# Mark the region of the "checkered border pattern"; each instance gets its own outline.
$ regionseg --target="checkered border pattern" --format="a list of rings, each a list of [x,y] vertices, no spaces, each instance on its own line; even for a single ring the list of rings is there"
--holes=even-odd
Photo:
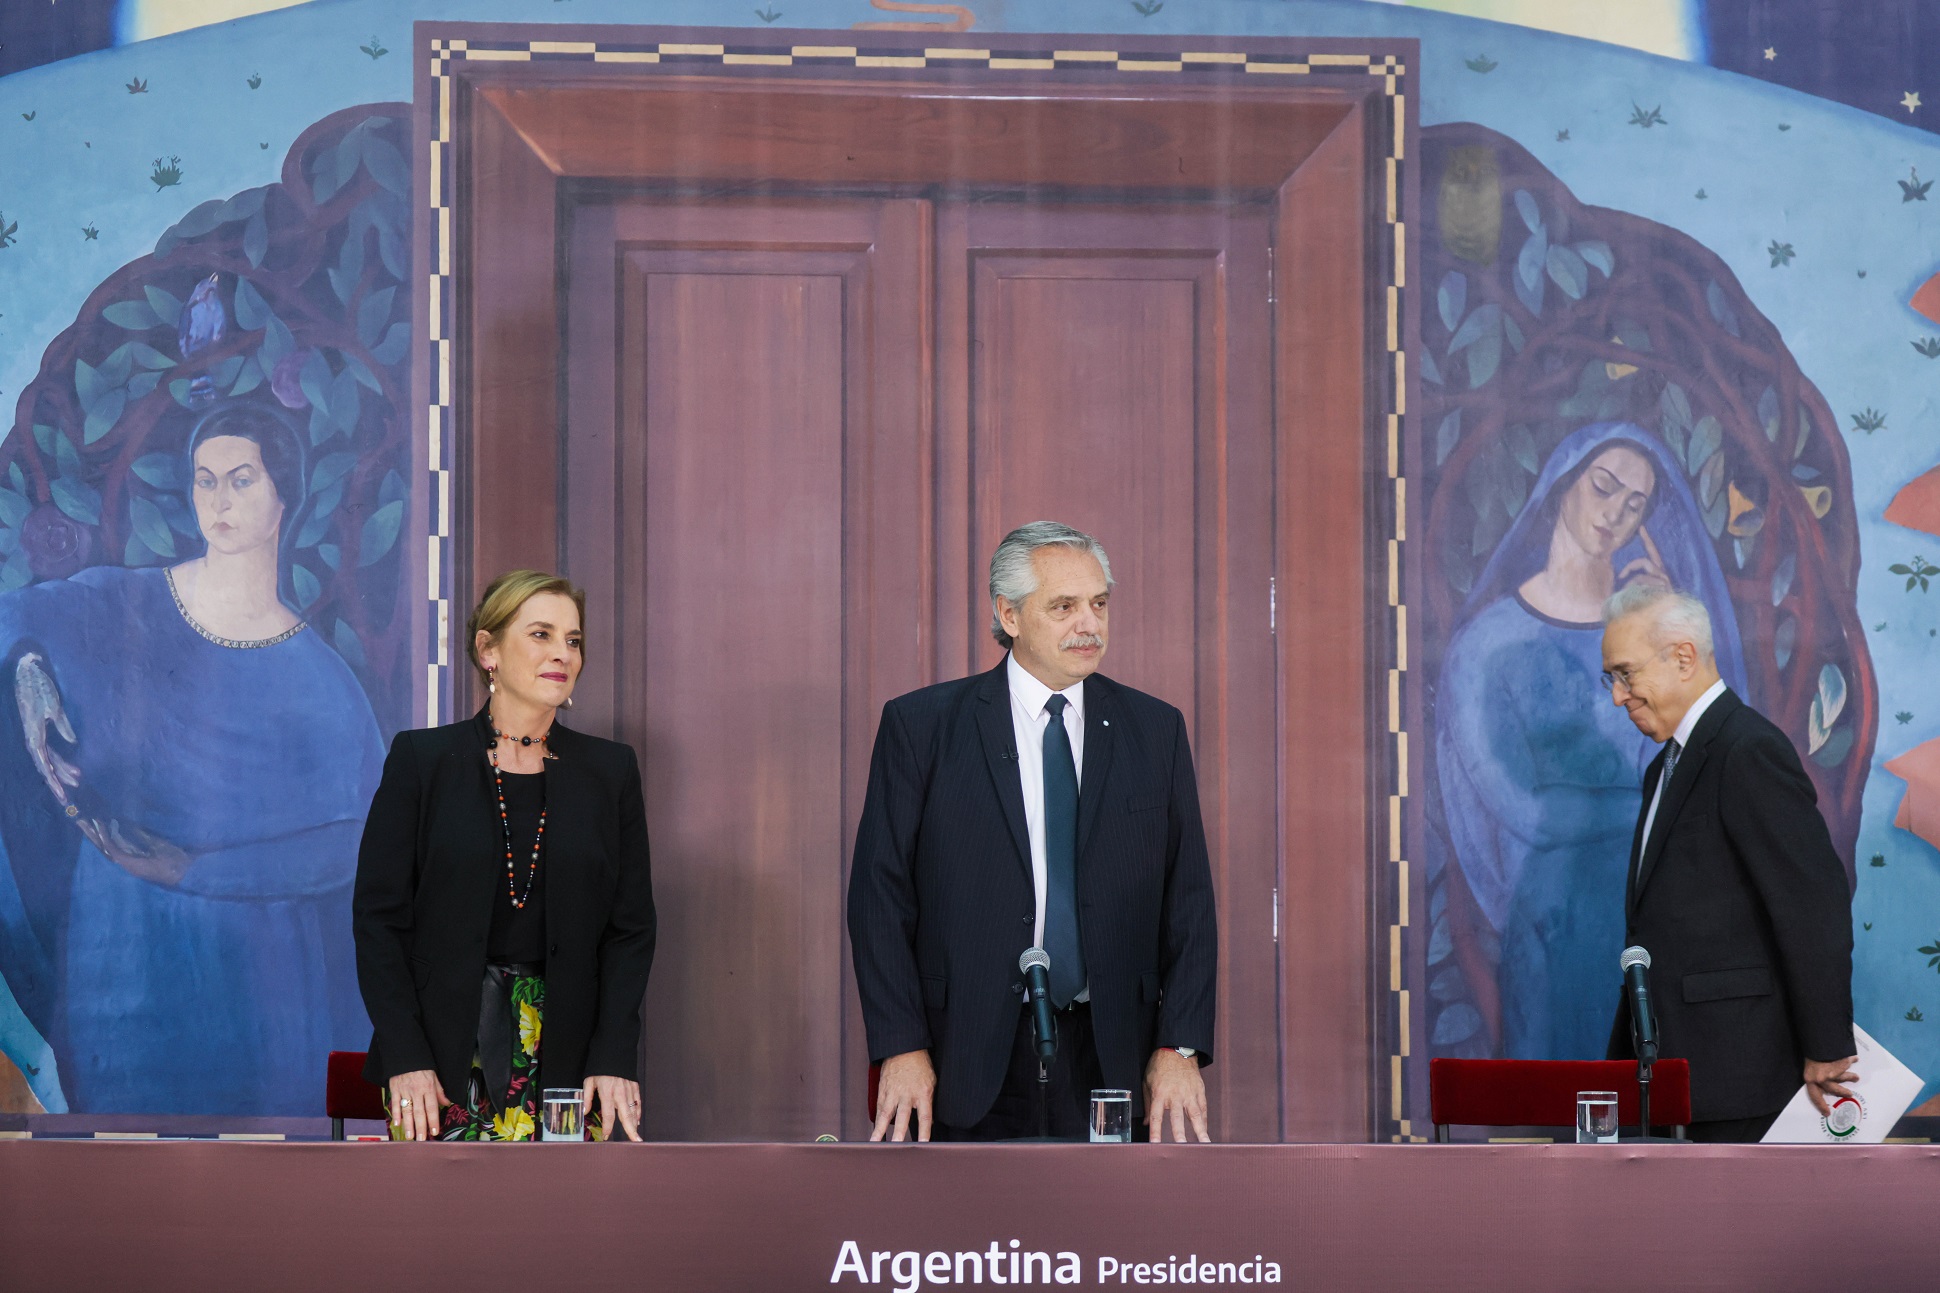
[[[1408,927],[1410,868],[1403,845],[1404,804],[1409,792],[1409,739],[1402,703],[1408,632],[1402,569],[1407,507],[1402,455],[1407,380],[1402,318],[1408,231],[1400,207],[1406,136],[1406,64],[1391,54],[1311,53],[1292,57],[1185,47],[1172,56],[1144,52],[1132,57],[1107,49],[996,50],[942,46],[914,50],[857,45],[793,45],[786,50],[754,45],[545,40],[430,40],[433,117],[428,159],[432,238],[427,335],[431,367],[428,456],[436,521],[428,540],[427,589],[434,626],[425,722],[439,724],[451,665],[452,342],[447,330],[453,311],[453,63],[573,63],[597,66],[673,65],[690,67],[843,68],[874,70],[1104,71],[1204,76],[1379,77],[1389,104],[1384,163],[1384,220],[1392,235],[1385,289],[1386,406],[1386,476],[1393,494],[1386,529],[1388,663],[1385,713],[1393,760],[1383,835],[1395,895],[1389,907],[1389,1111],[1392,1140],[1420,1140],[1405,1115],[1404,1063],[1411,1053],[1409,993],[1403,979],[1403,931]]]
[[[1183,50],[1171,58],[1146,54],[1128,57],[1111,50],[1047,48],[1037,51],[931,47],[920,52],[849,45],[795,45],[784,52],[765,46],[738,47],[724,44],[628,43],[581,41],[484,41],[432,39],[433,78],[448,74],[444,65],[454,60],[477,62],[577,62],[601,64],[679,64],[699,66],[830,67],[865,69],[983,68],[990,70],[1107,70],[1125,72],[1237,71],[1246,73],[1303,75],[1356,70],[1387,78],[1389,95],[1396,95],[1407,68],[1393,56],[1319,53],[1282,57],[1214,50]]]

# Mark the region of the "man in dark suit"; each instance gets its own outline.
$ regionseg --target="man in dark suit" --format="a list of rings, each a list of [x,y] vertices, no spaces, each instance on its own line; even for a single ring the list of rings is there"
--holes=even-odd
[[[1175,1140],[1208,1139],[1202,1066],[1212,1060],[1217,936],[1209,865],[1184,719],[1177,708],[1096,674],[1107,640],[1110,573],[1104,550],[1089,536],[1055,522],[1036,522],[1008,534],[991,560],[992,635],[1011,652],[994,670],[901,696],[884,706],[849,882],[849,928],[871,1059],[882,1065],[873,1139],[1084,1138],[1091,1089],[1129,1089],[1156,1141],[1169,1118]],[[1059,1045],[1053,1062],[1040,1074],[1018,957],[1034,945],[1047,951]]]
[[[1710,618],[1701,600],[1647,583],[1621,590],[1605,607],[1604,682],[1640,730],[1666,747],[1647,769],[1626,900],[1627,942],[1651,953],[1650,980],[1662,1054],[1689,1060],[1695,1140],[1759,1141],[1802,1082],[1823,1114],[1827,1095],[1847,1096],[1853,1060],[1850,889],[1807,776],[1787,735],[1728,690],[1715,667]],[[1628,1001],[1622,1001],[1611,1033],[1609,1058],[1634,1057]]]

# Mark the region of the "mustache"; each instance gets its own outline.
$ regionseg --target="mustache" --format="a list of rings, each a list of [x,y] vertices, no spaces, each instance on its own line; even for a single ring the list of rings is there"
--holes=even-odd
[[[1059,644],[1060,649],[1070,649],[1087,646],[1096,647],[1101,649],[1105,646],[1103,636],[1095,634],[1076,634],[1065,637]]]

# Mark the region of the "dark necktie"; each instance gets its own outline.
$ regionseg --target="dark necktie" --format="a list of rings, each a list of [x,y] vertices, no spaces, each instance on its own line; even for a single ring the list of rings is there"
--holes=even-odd
[[[1634,870],[1640,873],[1643,856],[1647,853],[1652,836],[1656,834],[1665,805],[1668,788],[1681,753],[1681,745],[1673,738],[1667,745],[1663,765],[1653,797],[1654,803],[1648,818],[1648,832],[1640,844]]]
[[[1062,717],[1068,702],[1064,696],[1053,694],[1045,704],[1049,717],[1043,738],[1044,839],[1046,866],[1046,890],[1042,946],[1050,958],[1050,984],[1052,1004],[1061,1010],[1072,1002],[1088,981],[1079,939],[1075,890],[1075,860],[1078,796],[1078,782],[1073,751]]]

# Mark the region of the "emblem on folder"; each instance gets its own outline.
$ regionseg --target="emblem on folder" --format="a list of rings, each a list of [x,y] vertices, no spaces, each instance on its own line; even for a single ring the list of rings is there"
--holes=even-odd
[[[1858,1098],[1849,1096],[1838,1099],[1830,1107],[1829,1113],[1821,1120],[1826,1134],[1832,1138],[1841,1140],[1851,1137],[1858,1129],[1864,1118],[1864,1106]]]

